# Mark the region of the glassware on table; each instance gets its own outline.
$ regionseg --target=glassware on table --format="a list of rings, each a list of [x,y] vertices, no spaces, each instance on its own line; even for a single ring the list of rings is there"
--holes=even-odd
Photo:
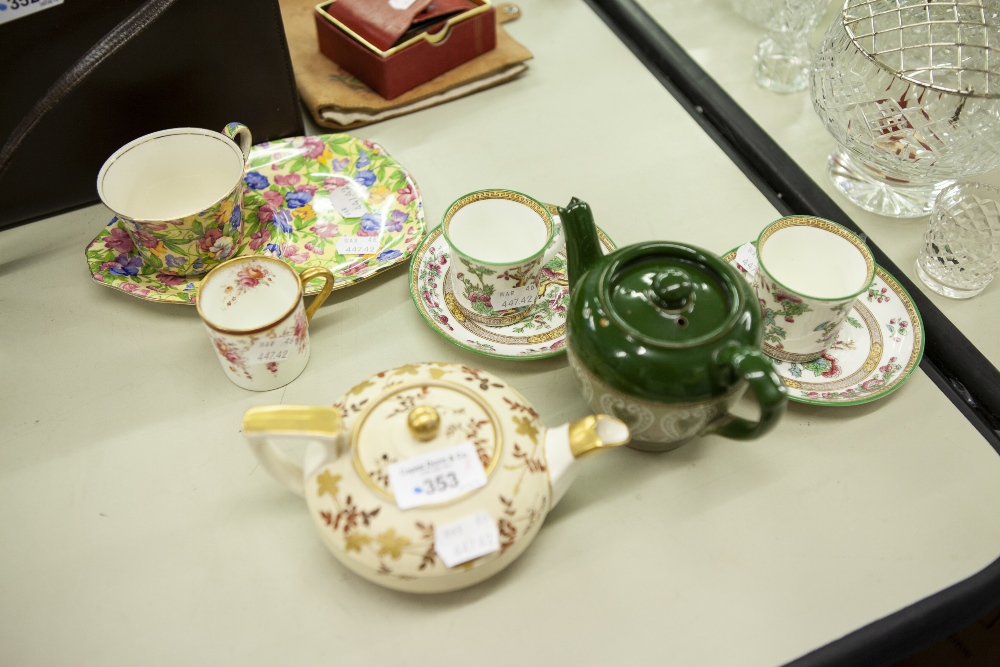
[[[810,76],[813,107],[839,146],[829,157],[828,171],[836,188],[855,204],[868,211],[891,217],[910,218],[929,214],[938,193],[955,179],[980,174],[1000,166],[1000,4],[995,0],[847,0],[838,18],[833,22],[814,57]]]
[[[758,0],[730,0],[730,4],[735,12],[748,21],[760,27],[767,28],[767,12],[768,8],[764,4]]]
[[[790,93],[806,89],[809,83],[810,51],[808,36],[815,28],[829,5],[829,0],[744,0],[739,3],[742,8],[741,14],[766,28],[769,32],[758,43],[754,56],[756,81],[760,86],[779,93]]]
[[[942,191],[934,205],[928,229],[916,263],[916,270],[922,281],[937,294],[957,299],[970,298],[979,294],[988,286],[1000,268],[1000,188],[980,183],[957,183],[949,186]]]

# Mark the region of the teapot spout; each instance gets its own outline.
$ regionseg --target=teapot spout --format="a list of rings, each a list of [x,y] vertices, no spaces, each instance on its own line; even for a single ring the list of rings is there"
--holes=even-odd
[[[566,240],[566,251],[568,263],[568,280],[571,293],[586,271],[600,260],[603,255],[602,247],[598,238],[596,225],[589,204],[574,197],[567,206],[558,208],[560,219]]]
[[[590,456],[602,451],[628,444],[630,440],[630,433],[626,424],[620,420],[607,415],[599,414],[589,416],[571,423],[547,430],[545,437],[545,455],[553,492],[553,506],[562,498],[575,476],[575,465],[576,460]]]

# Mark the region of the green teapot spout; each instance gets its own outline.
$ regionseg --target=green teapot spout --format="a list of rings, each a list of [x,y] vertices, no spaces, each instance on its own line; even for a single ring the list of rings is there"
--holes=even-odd
[[[593,216],[587,203],[574,197],[567,206],[558,208],[565,238],[568,264],[568,280],[571,294],[583,275],[603,257],[602,247],[599,240]]]

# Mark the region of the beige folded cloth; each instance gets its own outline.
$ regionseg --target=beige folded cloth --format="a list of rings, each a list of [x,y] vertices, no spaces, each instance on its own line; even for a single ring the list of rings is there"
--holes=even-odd
[[[343,70],[319,51],[313,14],[317,0],[279,0],[298,90],[317,125],[340,130],[363,126],[443,103],[511,80],[527,69],[525,62],[532,57],[530,51],[510,37],[500,24],[520,17],[520,10],[516,5],[505,3],[496,6],[497,26],[497,47],[391,100],[384,99],[355,77]]]

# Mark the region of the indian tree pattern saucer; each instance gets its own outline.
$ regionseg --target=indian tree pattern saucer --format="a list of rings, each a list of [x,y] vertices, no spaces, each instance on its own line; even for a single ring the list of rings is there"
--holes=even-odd
[[[856,405],[883,398],[900,387],[912,373],[922,359],[925,342],[921,317],[906,290],[880,266],[876,266],[876,275],[867,292],[859,296],[838,333],[836,341],[820,358],[807,362],[790,362],[773,359],[775,369],[788,388],[789,399],[796,402],[820,405]],[[723,256],[751,283],[754,275],[736,262],[737,248]]]
[[[300,271],[313,266],[329,268],[335,276],[334,290],[350,286],[408,260],[424,232],[424,215],[421,196],[410,174],[377,144],[343,134],[297,137],[254,145],[244,179],[243,237],[231,256],[264,255],[280,258]],[[150,250],[148,264],[136,250],[133,240],[115,217],[85,249],[93,280],[143,299],[166,303],[193,304],[202,276],[180,276],[172,274],[164,258],[170,251],[160,243]],[[373,253],[343,255],[338,252],[338,240],[346,236],[379,239]],[[306,285],[305,294],[318,293],[323,281],[315,280]],[[356,199],[345,210],[342,196],[344,192],[354,193]],[[340,211],[359,214],[355,217],[344,217]]]
[[[413,255],[410,273],[410,292],[417,309],[431,327],[449,341],[467,350],[495,358],[512,359],[539,359],[565,353],[566,333],[565,320],[569,297],[566,254],[563,250],[542,268],[539,285],[540,295],[528,316],[506,326],[486,327],[466,318],[452,291],[448,274],[451,264],[451,251],[439,227],[428,234]],[[600,228],[598,234],[606,253],[614,250],[616,246]]]

